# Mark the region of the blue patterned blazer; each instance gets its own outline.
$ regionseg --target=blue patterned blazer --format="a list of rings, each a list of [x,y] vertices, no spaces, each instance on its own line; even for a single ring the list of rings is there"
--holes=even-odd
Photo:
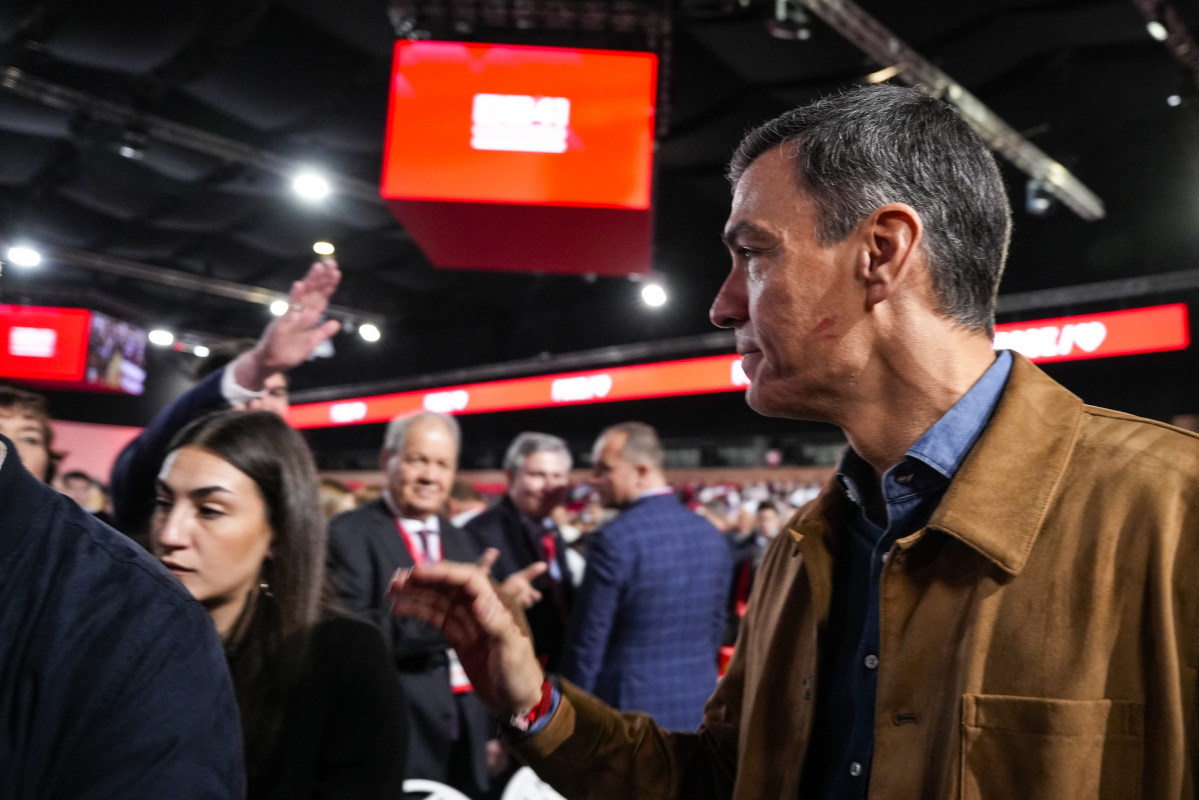
[[[665,728],[691,730],[700,724],[704,703],[715,688],[717,656],[732,572],[731,558],[726,540],[714,527],[681,504],[672,494],[645,497],[637,501],[588,539],[587,567],[572,616],[571,629],[561,674],[620,710],[648,712]]]

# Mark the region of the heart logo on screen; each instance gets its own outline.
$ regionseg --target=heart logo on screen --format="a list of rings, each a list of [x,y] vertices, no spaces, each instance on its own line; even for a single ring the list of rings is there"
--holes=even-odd
[[[611,389],[613,381],[610,375],[606,374],[592,375],[588,379],[588,383],[592,396],[601,398],[607,396]]]
[[[1074,325],[1073,336],[1076,345],[1086,352],[1092,353],[1106,340],[1107,330],[1103,322],[1093,321]]]

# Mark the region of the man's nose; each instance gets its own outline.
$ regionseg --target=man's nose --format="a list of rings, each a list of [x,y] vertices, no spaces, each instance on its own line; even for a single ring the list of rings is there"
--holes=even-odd
[[[709,319],[715,326],[723,328],[737,328],[746,321],[748,315],[745,286],[745,282],[740,269],[734,267],[730,271],[713,301],[709,314]]]

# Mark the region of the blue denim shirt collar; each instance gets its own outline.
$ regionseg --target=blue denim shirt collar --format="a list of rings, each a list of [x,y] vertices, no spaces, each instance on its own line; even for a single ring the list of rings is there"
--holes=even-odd
[[[1011,370],[1012,358],[1010,351],[1003,350],[979,379],[907,452],[904,459],[887,470],[883,477],[882,486],[885,501],[890,504],[908,497],[942,489],[947,486],[986,427],[998,402]],[[863,481],[872,479],[870,468],[851,447],[847,452],[837,476],[847,495],[857,505],[861,505],[860,485]]]

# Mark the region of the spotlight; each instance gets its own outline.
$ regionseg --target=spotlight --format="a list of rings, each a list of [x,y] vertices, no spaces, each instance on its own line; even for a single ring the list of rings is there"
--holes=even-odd
[[[294,179],[292,185],[295,192],[305,199],[314,200],[324,199],[330,192],[330,186],[327,180],[321,175],[315,172],[308,171],[299,174]]]
[[[148,334],[148,338],[151,343],[161,347],[166,347],[171,345],[174,341],[174,336],[171,332],[164,329],[153,329]]]
[[[654,283],[649,283],[644,286],[641,291],[641,296],[646,305],[653,307],[659,307],[665,304],[667,300],[667,295],[664,289],[660,284]]]
[[[1026,186],[1026,211],[1035,216],[1046,216],[1052,212],[1055,204],[1054,199],[1048,190],[1044,180],[1034,178],[1029,180]]]
[[[40,253],[36,250],[27,246],[13,246],[8,249],[7,254],[7,258],[13,265],[23,267],[37,267],[41,262],[42,258]]]
[[[358,327],[358,333],[366,342],[376,342],[381,338],[381,334],[379,330],[374,324],[368,323],[364,323]]]
[[[866,82],[872,84],[879,84],[884,83],[892,79],[902,71],[901,65],[892,65],[868,74],[865,78]]]
[[[210,350],[207,346],[201,345],[196,345],[193,350],[194,355],[201,358],[204,358],[210,355]]]
[[[275,300],[270,305],[270,312],[275,316],[282,316],[287,313],[290,307],[289,301],[284,300]]]
[[[1154,40],[1161,41],[1165,41],[1168,37],[1168,30],[1159,20],[1152,20],[1146,24],[1147,31]]]
[[[797,0],[776,0],[774,18],[767,21],[766,26],[770,35],[778,39],[806,41],[811,38],[812,33],[809,24],[809,18]]]
[[[1171,107],[1177,107],[1181,105],[1182,99],[1180,95],[1176,94],[1170,94],[1166,99],[1167,104]]]
[[[317,254],[323,256],[333,255],[335,252],[335,248],[333,244],[325,241],[318,241],[313,244],[313,251]]]
[[[117,151],[119,155],[125,158],[136,160],[143,158],[149,141],[148,137],[145,133],[135,130],[128,130],[123,133],[117,147]]]

